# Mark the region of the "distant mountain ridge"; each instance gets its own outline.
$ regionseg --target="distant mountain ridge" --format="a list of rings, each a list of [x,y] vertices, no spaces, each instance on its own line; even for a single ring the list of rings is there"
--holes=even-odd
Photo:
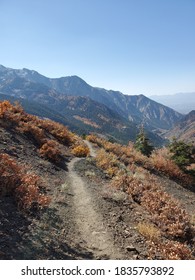
[[[129,139],[134,139],[135,134],[139,125],[143,123],[147,131],[164,130],[171,129],[183,116],[175,111],[150,99],[143,95],[135,95],[131,96],[125,95],[118,91],[108,90],[101,88],[91,86],[77,76],[72,76],[57,78],[49,78],[44,76],[33,70],[23,69],[13,69],[0,66],[0,93],[18,98],[36,102],[58,112],[66,118],[72,125],[86,127],[83,131],[91,129],[95,129],[101,131],[102,128],[104,132],[115,130],[113,134],[118,135],[118,139],[123,138],[127,139],[129,133]],[[130,131],[126,131],[127,135],[125,137],[125,127],[131,127]],[[109,119],[110,129],[105,119]],[[70,111],[70,104],[74,105]],[[86,102],[86,106],[82,105]]]
[[[165,136],[169,138],[170,139],[174,137],[177,139],[187,142],[191,142],[195,144],[195,109],[188,114],[182,118],[178,124],[176,124],[174,128],[166,133]]]
[[[165,105],[183,114],[187,114],[195,108],[195,92],[191,92],[187,93],[177,93],[172,95],[168,95],[150,96],[151,99],[155,101]]]

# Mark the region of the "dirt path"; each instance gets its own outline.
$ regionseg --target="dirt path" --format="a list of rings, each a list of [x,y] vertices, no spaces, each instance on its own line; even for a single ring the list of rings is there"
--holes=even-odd
[[[89,148],[91,157],[95,157],[96,156],[96,152],[93,146],[88,140],[84,140],[84,142]]]
[[[78,227],[78,230],[82,238],[86,244],[87,250],[92,251],[93,255],[97,258],[116,259],[124,259],[124,257],[118,248],[115,247],[113,239],[107,228],[106,224],[101,215],[98,211],[97,207],[94,203],[90,190],[90,186],[87,185],[79,175],[74,171],[74,164],[80,160],[78,158],[74,158],[68,165],[69,173],[69,178],[72,189],[74,194],[73,199],[74,206],[75,210],[75,221]],[[91,154],[94,155],[95,153],[90,146]]]

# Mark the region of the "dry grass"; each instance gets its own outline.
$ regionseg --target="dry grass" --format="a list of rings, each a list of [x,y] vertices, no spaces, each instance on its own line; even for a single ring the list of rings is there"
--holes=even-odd
[[[155,241],[159,240],[161,236],[161,233],[159,229],[152,224],[150,223],[140,222],[137,226],[137,228],[140,234],[141,234],[149,240],[154,241]]]

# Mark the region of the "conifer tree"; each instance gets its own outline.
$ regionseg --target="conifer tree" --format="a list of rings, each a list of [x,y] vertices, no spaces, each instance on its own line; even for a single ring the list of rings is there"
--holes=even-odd
[[[182,169],[185,170],[187,166],[191,165],[190,164],[195,162],[195,149],[192,144],[188,144],[182,141],[177,141],[176,138],[173,138],[172,142],[169,146],[169,149],[172,154],[172,157],[171,157],[176,164]]]
[[[134,145],[135,149],[139,151],[143,154],[149,157],[151,154],[154,148],[150,143],[149,140],[146,135],[144,131],[143,125],[142,127],[141,125],[140,131],[136,138],[135,144]]]

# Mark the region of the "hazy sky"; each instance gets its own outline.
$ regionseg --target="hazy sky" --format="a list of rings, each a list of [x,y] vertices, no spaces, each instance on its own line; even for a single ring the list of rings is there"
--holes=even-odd
[[[143,94],[147,95],[160,94],[172,94],[178,92],[186,92],[195,91],[195,0],[0,0],[0,64],[13,68],[27,68],[35,70],[49,77],[57,77],[73,75],[78,75],[91,85],[121,91],[126,94]]]

